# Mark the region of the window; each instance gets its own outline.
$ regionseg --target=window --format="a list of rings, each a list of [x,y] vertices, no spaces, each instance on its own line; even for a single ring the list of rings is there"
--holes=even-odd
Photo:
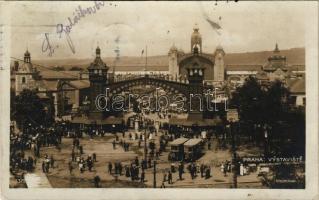
[[[199,75],[202,76],[203,75],[202,70],[203,69],[199,69]]]
[[[22,84],[25,84],[26,82],[26,78],[24,77],[22,77]]]

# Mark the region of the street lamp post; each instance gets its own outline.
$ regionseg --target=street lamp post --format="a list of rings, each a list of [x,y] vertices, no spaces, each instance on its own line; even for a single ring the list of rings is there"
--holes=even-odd
[[[153,188],[156,188],[156,160],[154,160],[153,165]]]
[[[231,129],[233,129],[233,123],[234,122],[230,121],[230,131],[232,139],[232,152],[233,156],[232,154],[233,170],[233,188],[237,188],[237,158],[235,142],[235,132]]]
[[[145,127],[144,136],[144,160],[146,164],[146,169],[147,167],[147,133],[146,129],[147,129],[145,125],[144,129]]]

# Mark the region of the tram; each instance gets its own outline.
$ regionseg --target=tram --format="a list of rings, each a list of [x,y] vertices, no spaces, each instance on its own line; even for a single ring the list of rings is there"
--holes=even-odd
[[[176,139],[170,143],[171,149],[170,153],[169,154],[169,160],[175,161],[179,161],[184,160],[184,148],[183,144],[189,140],[189,139],[181,137],[181,138]]]

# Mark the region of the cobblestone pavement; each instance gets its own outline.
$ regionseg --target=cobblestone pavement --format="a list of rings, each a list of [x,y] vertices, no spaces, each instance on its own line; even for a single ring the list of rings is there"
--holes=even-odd
[[[79,141],[84,150],[83,158],[86,159],[88,155],[97,154],[97,161],[91,173],[87,169],[81,174],[77,165],[74,161],[73,164],[74,169],[70,175],[68,164],[71,158],[72,142],[72,138],[63,138],[60,151],[54,147],[45,147],[41,149],[41,158],[37,163],[41,163],[45,154],[54,157],[55,161],[54,168],[50,168],[50,172],[46,174],[52,187],[58,188],[81,187],[79,188],[94,187],[93,179],[97,174],[101,179],[101,187],[153,187],[153,168],[150,168],[145,171],[145,177],[146,181],[143,185],[138,181],[131,181],[129,177],[123,176],[116,176],[107,172],[107,163],[120,161],[123,165],[131,163],[137,155],[140,162],[143,157],[143,141],[139,149],[137,145],[137,140],[129,140],[127,133],[123,139],[122,134],[118,133],[119,138],[124,140],[130,143],[130,151],[125,152],[122,147],[118,144],[114,150],[111,142],[115,139],[115,135],[107,135],[103,137],[97,136],[92,139],[85,137]],[[173,184],[164,183],[166,187],[179,187],[228,188],[232,186],[232,174],[230,173],[224,176],[220,170],[220,164],[226,160],[231,160],[231,155],[229,150],[216,150],[215,146],[217,142],[213,141],[213,150],[206,150],[205,154],[196,163],[201,163],[208,164],[211,168],[212,177],[207,179],[203,178],[198,174],[196,178],[192,180],[190,175],[186,169],[183,175],[183,180],[178,180],[178,173],[173,173]],[[168,160],[168,154],[169,146],[165,153],[164,151],[157,161],[156,172],[156,186],[160,187],[162,183],[164,172],[170,169],[171,164]],[[238,177],[238,188],[248,188],[250,187],[259,188],[263,187],[254,172],[249,175]],[[155,138],[156,142],[160,135],[159,133]],[[38,166],[36,170],[42,170]]]

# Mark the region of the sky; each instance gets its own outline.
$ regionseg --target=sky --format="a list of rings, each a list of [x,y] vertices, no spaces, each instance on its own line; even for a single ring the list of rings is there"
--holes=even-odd
[[[79,18],[78,22],[71,29],[69,34],[57,34],[57,24],[69,25],[68,16],[72,20],[76,14],[79,6],[83,9],[95,6],[95,2],[53,2],[9,2],[11,13],[8,24],[11,28],[11,56],[21,58],[27,48],[33,59],[90,58],[94,57],[96,45],[100,45],[102,57],[116,57],[115,49],[119,48],[119,56],[141,56],[141,52],[147,45],[147,52],[149,56],[156,55],[167,55],[169,49],[173,44],[186,52],[190,52],[190,39],[195,23],[197,23],[203,40],[203,52],[213,53],[217,45],[221,45],[227,53],[273,50],[277,42],[281,49],[286,49],[305,46],[305,26],[306,14],[308,6],[306,2],[261,2],[239,1],[219,2],[215,6],[215,1],[195,2],[105,2],[95,13]],[[218,34],[206,20],[205,16],[222,26]],[[48,40],[54,52],[49,55]],[[72,49],[67,41],[72,41]]]

